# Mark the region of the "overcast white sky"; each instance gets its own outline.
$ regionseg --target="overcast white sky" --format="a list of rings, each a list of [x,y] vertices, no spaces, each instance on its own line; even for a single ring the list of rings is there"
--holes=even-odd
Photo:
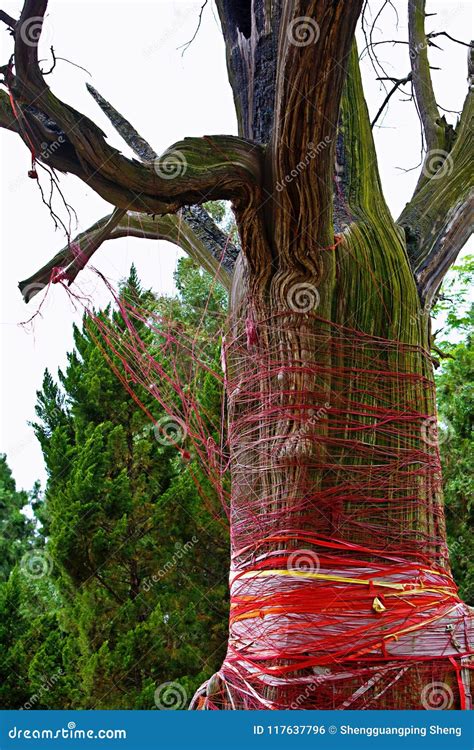
[[[177,47],[192,38],[202,2],[186,1],[50,0],[40,51],[45,58],[52,43],[57,54],[87,68],[92,77],[60,60],[48,83],[57,95],[94,119],[110,136],[111,143],[129,153],[84,87],[88,80],[123,113],[159,153],[184,136],[236,132],[234,109],[226,72],[224,48],[212,0],[205,9],[199,34],[183,58]],[[64,237],[54,229],[48,212],[41,202],[36,183],[27,177],[30,159],[28,150],[16,135],[0,130],[0,151],[2,160],[0,196],[2,273],[1,278],[1,347],[2,363],[0,452],[5,452],[19,486],[29,490],[36,479],[46,481],[41,451],[27,422],[34,418],[34,405],[46,366],[54,374],[66,362],[66,352],[72,348],[72,323],[80,321],[81,311],[75,311],[64,291],[58,286],[52,288],[32,331],[27,332],[18,324],[31,316],[40,297],[25,307],[16,284],[44,264],[64,243]],[[420,151],[419,128],[413,106],[396,96],[375,134],[385,195],[395,217],[409,198],[418,173],[402,171],[418,164]],[[106,243],[94,257],[94,264],[114,282],[126,276],[133,260],[142,278],[158,292],[172,290],[172,274],[180,252],[171,244],[127,238]],[[444,52],[431,52],[432,64],[443,68],[433,73],[438,101],[445,109],[460,110],[466,91],[466,48],[440,38]],[[439,14],[428,22],[428,30],[445,31],[467,42],[472,35],[472,14],[470,2],[439,2],[429,1],[427,11]],[[111,207],[73,176],[61,178],[62,190],[78,213],[80,231],[110,211]],[[374,39],[407,39],[406,0],[397,0],[399,25],[390,7],[384,12]],[[384,45],[377,49],[392,75],[403,77],[409,70],[408,47]],[[368,106],[374,115],[384,96],[369,65],[362,65]],[[81,288],[91,294],[97,305],[107,300],[93,273],[85,271],[78,279]],[[2,27],[0,31],[0,60],[5,64],[11,52],[11,39]],[[18,18],[22,3],[0,0],[1,8]],[[372,9],[378,10],[382,0],[372,0]],[[456,115],[446,115],[454,123]]]

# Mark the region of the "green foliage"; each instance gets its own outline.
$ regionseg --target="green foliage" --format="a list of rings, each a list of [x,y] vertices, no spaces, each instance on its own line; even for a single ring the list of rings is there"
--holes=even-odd
[[[459,263],[451,268],[445,279],[439,296],[433,311],[433,316],[444,323],[442,331],[444,339],[454,338],[456,342],[472,334],[474,323],[474,305],[471,300],[474,281],[474,255],[466,255]]]
[[[31,493],[18,492],[4,457],[0,457],[0,646],[0,708],[154,709],[156,689],[170,681],[178,683],[189,700],[197,686],[220,667],[226,643],[228,544],[224,521],[205,507],[190,473],[199,476],[209,498],[213,492],[191,452],[191,461],[185,463],[174,447],[156,440],[149,421],[113,373],[98,344],[97,330],[87,321],[74,331],[75,347],[57,381],[47,371],[37,401],[37,422],[34,426],[49,474],[44,500],[37,485]],[[467,285],[473,274],[472,258],[467,258],[448,279],[436,312],[443,325],[441,347],[451,358],[443,359],[437,377],[448,536],[453,571],[464,599],[474,605],[473,538],[473,369],[472,308],[468,307]],[[220,355],[219,329],[226,302],[226,293],[188,259],[180,260],[175,278],[179,296],[157,298],[141,288],[134,269],[119,291],[123,298],[173,319],[202,348],[212,367],[218,367]],[[199,394],[198,407],[212,432],[219,423],[222,399],[221,389],[213,378],[203,373],[195,385]],[[124,331],[122,318],[111,307],[99,313],[119,331]],[[164,356],[146,327],[140,331],[154,357]],[[25,518],[21,509],[30,503],[40,526]],[[142,388],[138,394],[147,407],[152,406],[152,394]],[[184,354],[179,361],[184,373],[189,364]],[[157,420],[163,413],[153,405]]]
[[[18,708],[153,709],[155,690],[169,680],[181,683],[189,700],[197,687],[221,665],[226,642],[228,545],[225,521],[207,510],[190,475],[201,472],[194,459],[186,463],[174,446],[157,440],[149,420],[112,371],[101,350],[97,327],[85,319],[81,328],[74,329],[75,348],[57,382],[47,371],[37,400],[35,432],[41,445],[48,473],[44,503],[34,502],[46,539],[44,575],[33,577],[21,568],[14,569],[0,593],[0,646],[6,655],[0,701],[2,708]],[[188,260],[181,260],[176,275],[178,298],[157,298],[141,288],[134,268],[120,290],[121,299],[167,316],[206,345],[206,354],[215,365],[220,359],[220,342],[217,334],[226,293]],[[222,396],[220,386],[205,374],[199,384],[199,405],[213,424],[219,422]],[[17,495],[7,468],[3,471],[11,519],[27,501],[26,493]],[[158,420],[163,414],[148,390],[141,388],[137,394]],[[117,312],[109,308],[99,314],[123,333],[125,324]],[[156,357],[163,357],[149,329],[143,325],[140,334]],[[21,556],[9,538],[10,562],[5,577]],[[17,519],[15,537],[23,538]]]
[[[238,246],[240,242],[239,234],[236,225],[234,216],[230,208],[230,203],[223,201],[211,201],[203,204],[203,206],[225,234],[228,234],[231,241]]]
[[[443,471],[445,502],[449,550],[454,577],[460,588],[460,594],[467,603],[474,605],[474,457],[473,431],[474,427],[474,340],[473,331],[474,305],[469,302],[469,289],[474,278],[474,256],[466,256],[463,261],[451,270],[442,289],[441,298],[435,312],[444,324],[442,331],[443,338],[440,346],[446,355],[436,376],[441,443],[440,449]]]
[[[6,455],[0,455],[0,581],[6,581],[12,569],[20,560],[28,548],[33,529],[33,523],[21,512],[28,502],[28,493],[16,490],[16,485],[6,461]]]

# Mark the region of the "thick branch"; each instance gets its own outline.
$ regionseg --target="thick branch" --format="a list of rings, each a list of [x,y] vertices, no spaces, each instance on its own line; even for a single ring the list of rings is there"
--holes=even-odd
[[[239,250],[230,241],[215,223],[210,215],[200,206],[185,207],[179,211],[179,222],[161,222],[162,228],[158,232],[173,233],[172,241],[183,247],[185,251],[205,268],[218,276],[223,284],[227,287]],[[133,151],[144,161],[150,161],[157,158],[157,154],[149,143],[142,137],[125,117],[121,114],[91,86],[87,85],[88,90],[110,121],[116,130]],[[157,227],[156,222],[151,229],[152,237],[157,237]],[[174,228],[178,229],[178,237],[174,238]],[[137,236],[141,236],[139,227]],[[143,218],[139,224],[143,226]],[[117,236],[116,230],[113,236]]]
[[[60,170],[74,173],[86,182],[104,198],[118,207],[153,213],[173,213],[183,206],[215,199],[228,199],[244,203],[258,184],[260,177],[260,154],[258,149],[242,139],[229,136],[219,136],[187,139],[175,145],[154,162],[144,165],[128,159],[107,143],[103,133],[91,120],[59,100],[49,89],[39,68],[36,44],[26,43],[26,32],[33,20],[44,17],[47,0],[26,0],[20,20],[15,29],[15,74],[9,82],[16,106],[18,123],[25,141],[39,154],[43,142],[53,143],[51,126],[45,128],[45,118],[53,127],[54,134],[63,134],[64,141],[48,158],[49,165]]]
[[[40,269],[27,279],[19,283],[19,287],[27,303],[32,298],[52,281],[66,281],[71,284],[94,254],[106,240],[132,236],[142,238],[169,241],[177,245],[204,268],[214,275],[226,288],[230,287],[231,273],[239,251],[218,228],[203,209],[199,207],[181,209],[178,214],[155,217],[117,209],[110,215],[105,217],[80,234]]]
[[[341,96],[356,24],[362,5],[362,0],[347,3],[317,0],[306,2],[294,0],[283,5],[278,51],[275,109],[275,121],[270,151],[275,185],[285,185],[285,189],[275,196],[275,234],[279,245],[278,252],[287,264],[301,263],[304,268],[307,261],[332,241],[332,219],[334,152]],[[302,236],[301,229],[308,215],[319,218],[314,223],[308,236]],[[286,179],[297,168],[299,173],[298,178],[287,183]],[[295,236],[300,236],[301,242],[297,245],[294,241]],[[314,149],[318,153],[314,159],[309,156]]]
[[[474,216],[474,195],[472,177],[472,167],[474,100],[472,81],[455,134],[454,146],[442,161],[434,156],[424,164],[425,182],[402,212],[398,222],[405,230],[409,255],[422,299],[426,304],[430,304],[444,276],[470,235]]]
[[[428,57],[428,39],[425,32],[425,10],[426,0],[408,0],[408,19],[410,55],[413,83],[417,106],[423,126],[427,150],[442,149],[444,145],[444,134],[437,122],[441,116],[437,106],[433,88]]]

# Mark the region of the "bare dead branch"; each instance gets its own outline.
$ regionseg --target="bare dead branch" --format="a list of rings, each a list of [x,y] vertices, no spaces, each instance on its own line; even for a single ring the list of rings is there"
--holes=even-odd
[[[85,181],[106,200],[119,207],[153,213],[173,213],[183,206],[220,198],[245,202],[260,182],[260,150],[245,140],[229,136],[218,136],[187,140],[175,145],[152,163],[144,165],[128,159],[108,144],[101,130],[88,118],[59,100],[48,88],[38,64],[37,45],[26,44],[24,28],[34,20],[39,26],[47,7],[47,0],[26,0],[20,19],[15,28],[15,73],[10,82],[10,90],[15,102],[22,136],[39,155],[41,143],[50,141],[32,107],[55,125],[54,129],[64,134],[65,143],[49,157],[49,164],[54,168],[75,174]]]
[[[183,49],[182,56],[183,56],[189,47],[196,38],[200,28],[201,27],[203,12],[206,6],[207,6],[208,0],[205,0],[200,9],[197,26],[195,31],[191,39],[186,43],[176,49]]]
[[[26,302],[31,299],[52,281],[67,281],[70,285],[105,241],[131,236],[140,238],[169,241],[183,249],[187,254],[217,278],[226,288],[230,288],[232,270],[239,251],[200,207],[184,208],[176,215],[155,217],[117,209],[111,214],[101,219],[70,242],[39,270],[18,284]]]
[[[444,31],[440,32],[432,32],[427,35],[427,39],[430,40],[436,37],[440,36],[444,36],[454,42],[467,47],[472,47],[472,42],[467,43],[457,39],[453,37],[448,33]]]
[[[408,75],[403,78],[399,79],[390,79],[394,80],[394,84],[392,88],[388,93],[385,98],[377,113],[373,119],[371,123],[371,128],[373,128],[382,114],[390,99],[400,86],[402,86],[412,80],[412,74],[411,71]]]
[[[422,124],[425,138],[427,151],[444,148],[444,134],[438,123],[440,115],[436,103],[431,77],[428,56],[428,41],[425,31],[425,0],[408,0],[408,17],[410,56],[413,83],[416,101]]]
[[[409,256],[422,300],[427,304],[431,303],[445,275],[472,232],[474,216],[474,192],[472,174],[472,157],[474,137],[472,126],[474,114],[473,71],[472,60],[474,52],[471,46],[469,53],[469,89],[460,119],[454,134],[452,149],[448,152],[432,153],[423,165],[424,183],[416,189],[411,201],[407,204],[398,221],[405,231]]]
[[[150,145],[120,113],[90,84],[86,84],[87,89],[117,131],[134,152],[145,162],[150,162],[157,158],[157,153]]]

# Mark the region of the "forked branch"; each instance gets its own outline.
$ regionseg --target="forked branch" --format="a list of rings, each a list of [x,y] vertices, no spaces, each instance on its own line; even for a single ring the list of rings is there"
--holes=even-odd
[[[117,209],[110,215],[103,218],[75,238],[40,269],[27,279],[19,283],[19,287],[27,303],[51,282],[64,281],[71,284],[105,241],[131,236],[140,238],[169,241],[178,246],[200,265],[215,276],[226,288],[230,289],[231,277],[238,250],[212,221],[207,222],[208,214],[199,207],[181,209],[177,215],[151,216]]]
[[[474,117],[474,100],[473,87],[474,81],[473,50],[469,49],[469,89],[460,119],[454,134],[454,144],[450,152],[432,152],[428,154],[423,167],[424,181],[415,191],[414,195],[403,211],[398,221],[405,231],[409,256],[422,299],[427,306],[431,303],[447,271],[471,234],[474,216],[474,192],[472,172],[472,161],[474,138],[472,124]]]
[[[47,6],[47,0],[26,0],[19,22],[15,25],[15,70],[9,73],[7,83],[15,105],[14,115],[23,138],[38,159],[43,143],[51,144],[62,134],[62,142],[49,157],[48,162],[51,167],[76,174],[106,200],[120,208],[158,214],[174,213],[184,205],[197,204],[214,199],[226,199],[239,202],[246,201],[260,181],[260,150],[246,140],[230,136],[220,136],[186,139],[170,148],[158,159],[146,164],[141,164],[124,156],[108,144],[102,132],[91,120],[57,98],[47,86],[38,63],[37,45],[28,40],[27,31],[34,22],[39,28]]]

